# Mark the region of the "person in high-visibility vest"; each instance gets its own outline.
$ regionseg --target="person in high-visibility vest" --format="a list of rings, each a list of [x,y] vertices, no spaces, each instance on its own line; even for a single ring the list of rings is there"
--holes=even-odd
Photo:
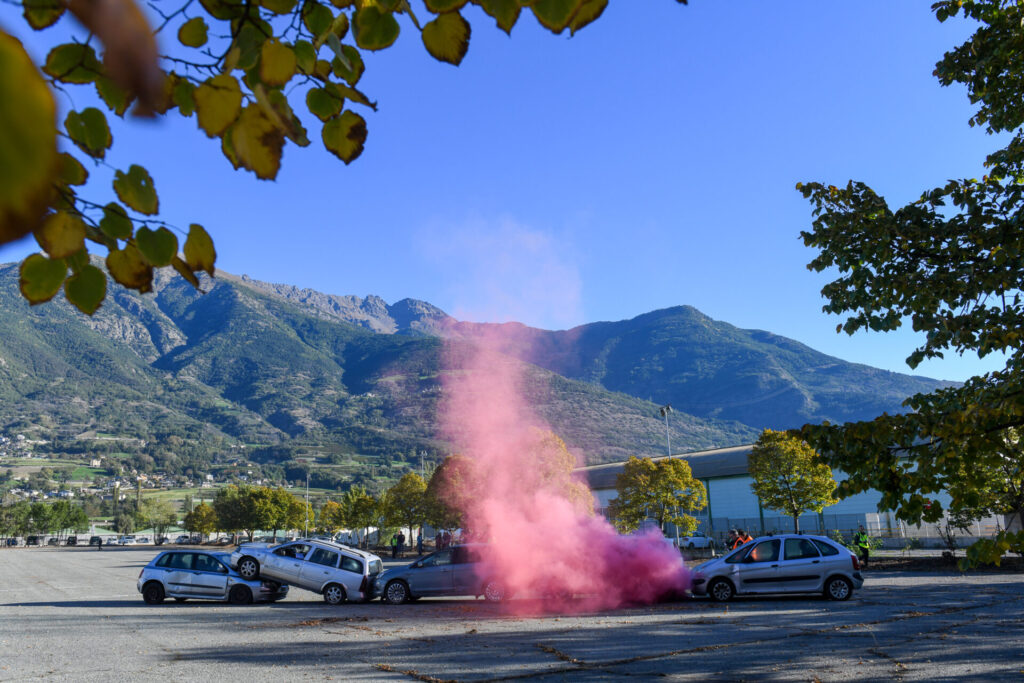
[[[734,550],[741,545],[737,531],[734,529],[729,529],[727,537],[725,544],[728,550]]]
[[[745,544],[754,540],[752,536],[751,536],[742,529],[738,531],[738,535],[739,545]]]
[[[859,552],[862,566],[866,568],[868,564],[870,548],[870,540],[863,526],[864,525],[859,525],[858,532],[854,534],[853,541]]]

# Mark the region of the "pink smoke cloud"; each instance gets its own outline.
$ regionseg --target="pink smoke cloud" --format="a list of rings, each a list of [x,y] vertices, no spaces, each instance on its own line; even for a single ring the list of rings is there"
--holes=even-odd
[[[468,529],[490,543],[484,571],[503,582],[507,594],[532,597],[561,596],[543,603],[551,611],[614,608],[625,604],[648,603],[689,589],[689,575],[678,552],[658,532],[641,536],[620,536],[604,518],[592,515],[593,497],[585,483],[568,478],[572,455],[531,407],[531,399],[538,401],[544,397],[524,396],[524,364],[503,354],[500,350],[528,343],[513,337],[524,328],[506,325],[479,330],[472,340],[449,340],[445,355],[445,397],[440,416],[444,436],[457,445],[458,452],[476,461],[483,478],[482,494],[464,503]],[[508,608],[518,611],[532,609],[530,602],[511,602]]]

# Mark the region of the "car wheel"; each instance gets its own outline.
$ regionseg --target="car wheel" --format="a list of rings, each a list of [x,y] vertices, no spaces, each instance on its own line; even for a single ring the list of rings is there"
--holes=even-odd
[[[505,598],[505,590],[503,585],[499,582],[495,580],[491,580],[484,585],[483,594],[486,600],[490,602],[502,602]]]
[[[239,561],[237,569],[240,575],[247,580],[255,580],[259,575],[259,564],[254,558],[246,556]]]
[[[384,601],[390,604],[401,604],[410,600],[411,596],[407,585],[402,581],[395,580],[388,583],[385,588],[383,596]]]
[[[181,597],[177,597],[173,599],[178,603],[182,603],[186,602],[187,598]]]
[[[688,549],[693,549],[695,548],[695,544],[691,541],[688,545]]]
[[[346,601],[346,596],[345,590],[341,585],[332,583],[326,586],[323,591],[323,598],[326,603],[332,605],[338,605]]]
[[[229,592],[228,599],[230,603],[235,605],[250,604],[253,600],[252,590],[247,586],[241,585],[234,585]]]
[[[732,599],[735,593],[734,587],[727,579],[721,578],[716,578],[708,585],[708,595],[717,602],[727,602]]]
[[[831,600],[840,601],[848,600],[851,596],[853,591],[853,587],[850,581],[844,577],[840,576],[833,576],[826,581],[824,592],[826,597]]]
[[[145,585],[142,593],[144,602],[152,605],[161,604],[165,597],[164,589],[161,584],[153,580]]]

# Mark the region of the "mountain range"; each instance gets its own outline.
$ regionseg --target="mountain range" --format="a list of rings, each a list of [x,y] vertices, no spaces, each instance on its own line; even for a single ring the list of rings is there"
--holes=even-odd
[[[411,463],[417,455],[436,461],[451,448],[436,436],[436,410],[443,390],[441,356],[444,343],[469,344],[499,327],[507,356],[524,365],[527,390],[538,412],[588,465],[665,451],[665,425],[657,411],[665,403],[674,407],[669,423],[674,452],[750,443],[764,427],[789,428],[808,422],[859,420],[898,410],[905,397],[949,384],[848,363],[769,332],[740,329],[684,306],[650,312],[627,321],[594,323],[563,331],[541,330],[514,323],[500,325],[457,321],[429,303],[408,298],[390,305],[378,297],[338,296],[226,274],[205,282],[205,295],[171,274],[158,273],[153,293],[141,296],[113,284],[101,309],[90,319],[59,299],[31,308],[18,293],[16,263],[0,266],[0,429],[34,435],[55,452],[103,452],[128,454],[141,449],[159,465],[191,464],[195,469],[240,453],[264,463],[303,459],[351,463],[350,473],[383,462]]]

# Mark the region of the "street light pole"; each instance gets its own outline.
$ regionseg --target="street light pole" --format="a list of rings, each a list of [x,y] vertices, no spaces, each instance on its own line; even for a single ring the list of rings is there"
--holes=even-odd
[[[306,483],[305,506],[305,530],[304,537],[308,537],[309,509],[309,473],[307,470]]]
[[[669,423],[668,416],[672,409],[671,405],[666,405],[660,408],[660,415],[665,418],[666,430],[666,435],[668,456],[671,457],[671,449],[670,438]]]

